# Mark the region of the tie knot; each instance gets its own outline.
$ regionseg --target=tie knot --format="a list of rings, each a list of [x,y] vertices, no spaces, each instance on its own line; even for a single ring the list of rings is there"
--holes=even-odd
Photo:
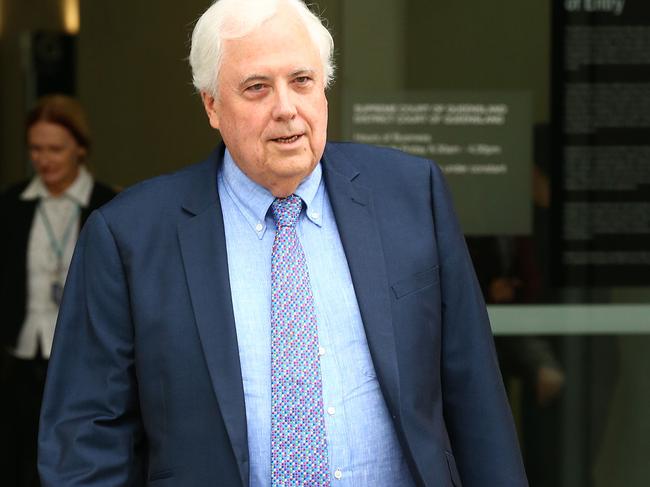
[[[302,199],[294,194],[293,194],[283,198],[279,198],[275,199],[271,206],[273,217],[278,228],[283,227],[291,227],[295,226],[302,208]]]

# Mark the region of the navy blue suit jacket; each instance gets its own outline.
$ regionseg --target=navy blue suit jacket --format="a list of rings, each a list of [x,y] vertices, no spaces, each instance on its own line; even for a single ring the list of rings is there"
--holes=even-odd
[[[179,172],[147,181],[125,191],[89,218],[79,240],[68,279],[56,333],[41,419],[39,466],[44,486],[248,486],[249,466],[244,400],[228,274],[225,236],[215,178],[224,153],[222,146],[208,160]],[[418,486],[502,487],[527,485],[511,418],[496,361],[486,310],[440,170],[433,163],[395,151],[352,144],[328,144],[322,160],[323,174],[350,269],[376,373],[404,453]]]

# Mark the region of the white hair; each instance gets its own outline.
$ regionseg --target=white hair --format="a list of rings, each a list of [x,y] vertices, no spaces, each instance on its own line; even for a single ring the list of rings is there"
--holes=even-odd
[[[274,15],[283,3],[295,10],[319,51],[323,67],[325,89],[333,82],[335,68],[333,58],[334,45],[332,36],[319,17],[301,0],[216,0],[201,16],[197,22],[192,33],[189,60],[191,66],[194,86],[200,92],[206,92],[216,96],[219,73],[223,56],[223,40],[244,37]]]

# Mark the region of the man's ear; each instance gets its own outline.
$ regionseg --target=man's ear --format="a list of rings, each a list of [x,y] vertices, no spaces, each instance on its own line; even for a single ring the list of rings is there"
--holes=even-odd
[[[214,96],[207,92],[201,91],[201,97],[203,102],[204,108],[208,117],[211,127],[215,129],[219,129],[219,118],[217,112],[217,102]]]

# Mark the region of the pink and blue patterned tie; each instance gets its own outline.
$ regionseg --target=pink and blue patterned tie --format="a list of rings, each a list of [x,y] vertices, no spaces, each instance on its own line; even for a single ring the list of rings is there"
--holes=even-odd
[[[272,487],[317,487],[330,485],[326,436],[323,410],[322,387],[318,349],[318,333],[313,298],[305,256],[297,235],[295,226],[302,207],[302,201],[296,194],[275,200],[272,205],[272,211],[277,227],[272,253],[271,276],[272,283],[271,304],[271,377],[272,408],[271,413],[271,471]]]

